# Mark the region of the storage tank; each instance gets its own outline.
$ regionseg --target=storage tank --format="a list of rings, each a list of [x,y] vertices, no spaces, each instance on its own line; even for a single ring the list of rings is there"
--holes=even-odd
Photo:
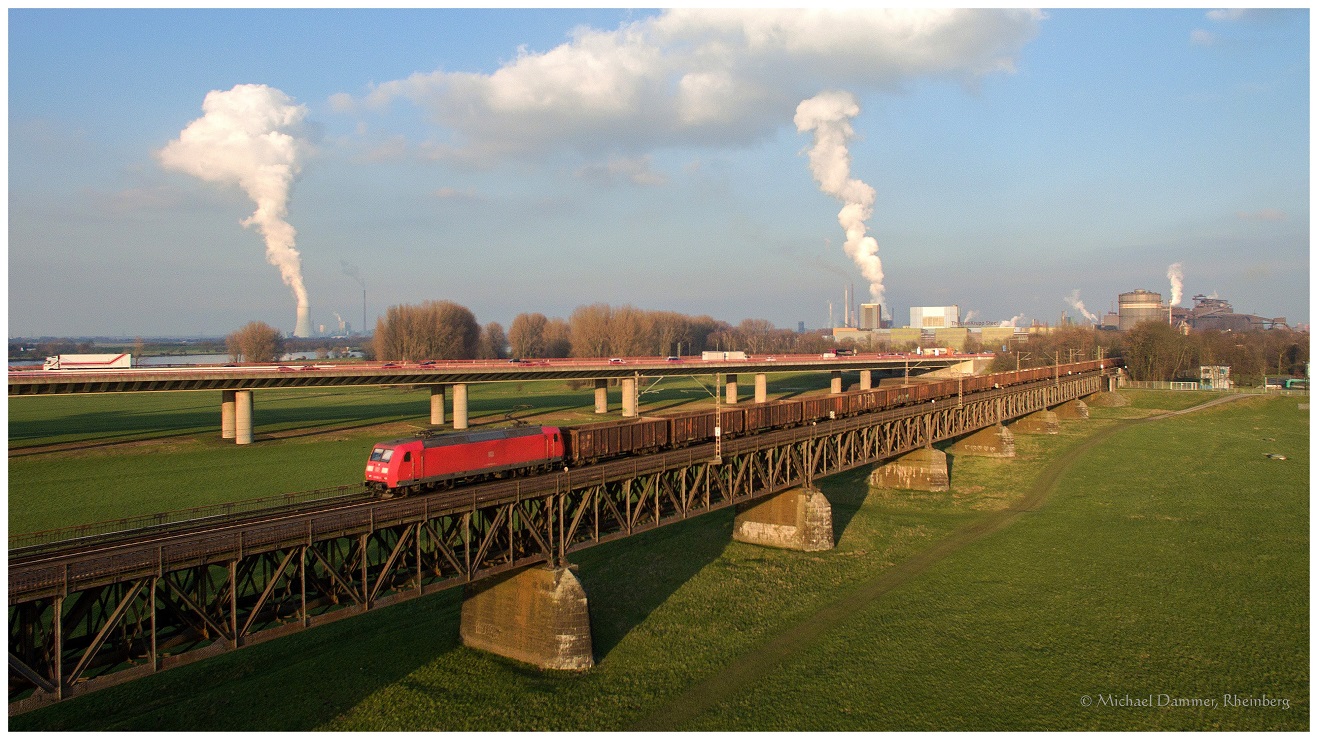
[[[1119,295],[1118,303],[1119,329],[1123,331],[1128,331],[1139,323],[1147,321],[1160,321],[1166,324],[1169,320],[1168,308],[1163,306],[1161,294],[1141,289]]]

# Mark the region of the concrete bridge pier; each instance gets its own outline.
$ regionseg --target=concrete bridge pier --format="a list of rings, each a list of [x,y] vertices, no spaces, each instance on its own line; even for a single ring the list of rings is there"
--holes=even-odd
[[[466,383],[460,383],[452,385],[453,395],[453,429],[459,430],[468,428],[468,391]]]
[[[597,414],[606,414],[608,411],[608,404],[607,395],[608,383],[607,379],[596,379],[594,386],[594,395],[595,407],[594,412]]]
[[[1059,420],[1087,420],[1089,417],[1089,410],[1087,404],[1078,398],[1064,403],[1053,409]]]
[[[820,491],[807,488],[795,488],[747,503],[737,505],[732,538],[737,541],[756,545],[809,552],[814,552],[833,549],[835,545],[830,503]]]
[[[236,435],[235,430],[235,416],[236,410],[235,391],[231,390],[226,390],[222,392],[221,417],[221,435],[222,439],[234,439]]]
[[[954,454],[961,454],[973,456],[1008,458],[1015,457],[1014,434],[1005,426],[999,424],[978,431],[959,440],[952,445],[951,450]]]
[[[441,426],[445,424],[445,411],[446,393],[445,386],[441,385],[432,385],[430,388],[430,424],[433,426]]]
[[[731,405],[736,405],[738,401],[738,376],[735,374],[729,374],[726,379],[725,388],[725,403]]]
[[[638,409],[637,382],[635,377],[626,378],[621,378],[622,406],[622,416],[625,418],[632,418],[637,416]]]
[[[859,389],[863,391],[872,389],[872,370],[861,370],[859,373]]]
[[[593,667],[593,647],[586,593],[570,568],[535,565],[512,573],[476,581],[464,587],[464,598],[461,610],[460,636],[463,644],[544,669],[581,671]]]
[[[755,375],[754,384],[754,403],[765,403],[767,400],[767,375],[764,373],[759,373]]]
[[[253,401],[253,392],[249,390],[238,390],[233,392],[235,409],[234,430],[235,443],[240,445],[251,444],[253,440],[252,423]]]
[[[874,470],[870,475],[869,484],[872,488],[898,489],[935,492],[950,491],[950,482],[946,453],[931,447],[924,447],[896,458]]]
[[[1012,424],[1014,430],[1019,433],[1032,434],[1060,434],[1058,416],[1054,411],[1041,410],[1023,417]]]
[[[830,394],[839,394],[843,392],[842,381],[842,373],[839,369],[831,372],[830,390]]]

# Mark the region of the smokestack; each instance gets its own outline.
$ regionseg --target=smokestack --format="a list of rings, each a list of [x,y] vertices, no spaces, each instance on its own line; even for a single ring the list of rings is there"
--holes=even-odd
[[[204,113],[157,153],[161,165],[212,182],[241,187],[256,205],[255,213],[240,223],[245,227],[255,226],[265,239],[267,261],[278,268],[282,280],[293,291],[297,306],[296,337],[311,336],[308,300],[301,270],[300,254],[295,247],[296,230],[285,220],[292,183],[300,173],[300,158],[307,144],[296,135],[308,110],[281,91],[265,85],[241,84],[227,91],[213,90],[206,95],[202,105]]]
[[[814,144],[808,153],[811,172],[823,192],[844,202],[837,219],[847,235],[843,248],[870,283],[870,291],[875,303],[884,304],[883,273],[876,240],[866,234],[866,221],[871,215],[875,197],[874,189],[862,181],[850,178],[850,159],[846,145],[853,132],[849,120],[861,111],[854,97],[846,91],[826,91],[799,103],[793,120],[799,132],[814,131]]]

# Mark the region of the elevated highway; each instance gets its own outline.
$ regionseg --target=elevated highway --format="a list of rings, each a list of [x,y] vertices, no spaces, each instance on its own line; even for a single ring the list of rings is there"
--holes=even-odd
[[[705,360],[695,357],[670,358],[644,357],[587,359],[446,361],[438,362],[210,366],[59,371],[31,370],[9,372],[9,396],[200,391],[220,391],[221,437],[243,445],[253,442],[253,392],[271,389],[371,386],[418,386],[430,388],[430,425],[445,426],[451,412],[452,429],[468,429],[468,384],[478,383],[522,382],[544,380],[594,380],[596,414],[608,413],[608,384],[615,380],[621,387],[623,417],[637,416],[641,378],[719,375],[724,380],[726,403],[738,403],[738,374],[754,375],[754,401],[766,401],[768,373],[830,372],[832,393],[842,393],[842,371],[857,371],[861,389],[871,388],[873,373],[910,376],[960,366],[986,365],[993,355],[867,354],[840,357],[814,354],[764,356],[741,360]]]
[[[571,379],[621,379],[639,375],[647,377],[796,372],[826,372],[853,370],[925,372],[980,359],[992,359],[992,355],[963,355],[867,354],[826,358],[815,354],[770,356],[741,360],[704,361],[691,356],[675,361],[649,357],[584,359],[443,361],[430,363],[401,363],[307,364],[138,368],[90,371],[9,371],[8,396],[175,391],[232,390],[349,386],[412,385],[449,385],[473,383]]]

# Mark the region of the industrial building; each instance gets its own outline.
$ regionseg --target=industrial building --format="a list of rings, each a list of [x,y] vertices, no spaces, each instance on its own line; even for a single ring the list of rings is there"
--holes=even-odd
[[[863,330],[872,330],[882,328],[882,315],[881,304],[875,303],[860,303],[859,322],[859,328]]]
[[[1172,308],[1172,321],[1175,326],[1198,330],[1245,331],[1260,329],[1287,328],[1286,317],[1267,318],[1253,315],[1235,313],[1230,303],[1223,299],[1195,294],[1193,309]]]
[[[929,330],[945,328],[951,328],[960,326],[960,315],[958,306],[914,307],[910,307],[910,327],[925,330]]]
[[[1126,293],[1120,294],[1118,298],[1118,328],[1122,331],[1128,331],[1140,323],[1148,321],[1159,321],[1170,324],[1169,308],[1163,305],[1161,294],[1141,289]]]

